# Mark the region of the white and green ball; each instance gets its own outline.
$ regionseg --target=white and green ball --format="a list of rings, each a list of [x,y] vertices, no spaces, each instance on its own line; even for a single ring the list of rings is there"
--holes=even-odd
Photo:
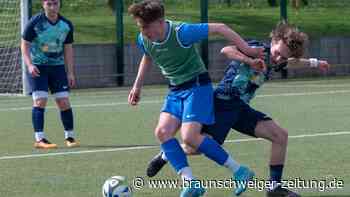
[[[122,176],[112,176],[105,181],[103,185],[102,190],[103,197],[132,197],[132,192],[129,186],[126,178]]]

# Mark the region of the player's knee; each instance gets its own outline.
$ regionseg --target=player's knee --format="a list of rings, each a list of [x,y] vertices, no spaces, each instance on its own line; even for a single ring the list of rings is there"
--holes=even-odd
[[[70,108],[70,103],[68,98],[59,98],[61,99],[56,99],[56,103],[58,107],[61,111],[64,111]]]
[[[33,106],[36,107],[45,108],[47,103],[47,99],[41,98],[39,99],[34,100]]]
[[[184,144],[186,144],[186,145],[196,149],[199,145],[201,141],[200,134],[196,132],[183,132],[181,136]]]
[[[168,129],[164,127],[157,127],[155,130],[155,135],[160,142],[164,142],[168,140],[173,137],[172,134],[172,132]]]
[[[185,144],[181,144],[182,147],[184,151],[187,155],[194,155],[198,154],[198,152],[190,146],[189,146]]]
[[[288,142],[288,130],[283,128],[281,128],[281,132],[280,141],[282,144],[287,144]]]
[[[183,137],[182,139],[184,144],[186,144],[186,146],[193,147],[195,147],[192,140],[190,139],[192,138],[187,137]]]
[[[281,145],[287,145],[288,141],[288,132],[287,130],[283,128],[279,128],[276,132],[277,136],[276,134],[276,140],[275,138],[276,143],[277,143]]]

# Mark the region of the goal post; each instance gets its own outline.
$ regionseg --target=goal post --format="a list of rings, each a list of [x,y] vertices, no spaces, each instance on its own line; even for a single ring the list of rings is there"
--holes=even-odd
[[[31,15],[31,6],[32,0],[20,0],[21,2],[21,32],[20,30],[21,34],[22,34],[25,28],[25,27],[29,20],[29,18]],[[29,94],[30,88],[27,76],[28,76],[26,70],[26,66],[24,62],[24,60],[21,55],[21,59],[22,77],[22,94],[25,96]]]
[[[22,60],[20,48],[21,34],[24,27],[28,21],[29,11],[29,0],[1,0],[0,3],[0,69],[0,95],[26,95],[28,92],[28,86],[25,69],[25,66]]]

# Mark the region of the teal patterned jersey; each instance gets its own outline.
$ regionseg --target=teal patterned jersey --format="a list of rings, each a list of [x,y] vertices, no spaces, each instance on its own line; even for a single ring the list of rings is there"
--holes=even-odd
[[[248,65],[237,61],[232,61],[226,69],[224,77],[220,82],[216,89],[216,93],[217,97],[224,99],[229,99],[233,96],[239,96],[244,102],[249,103],[251,99],[255,97],[257,89],[261,87],[267,78],[269,70],[265,72],[258,71],[252,68]],[[269,46],[253,41],[255,42],[249,42],[250,46],[263,47],[265,48],[266,58],[265,62],[268,66],[270,64],[269,59],[270,61],[270,50]]]
[[[235,78],[232,84],[231,83],[232,87],[236,87],[240,93],[240,97],[244,102],[249,103],[251,99],[255,97],[256,91],[258,88],[262,86],[265,81],[265,73],[259,71],[253,70],[255,69],[250,68],[250,66],[245,64],[241,64],[239,70],[238,69],[238,74]]]
[[[24,40],[25,40],[31,43],[30,53],[33,64],[38,65],[45,65],[49,66],[54,65],[64,65],[64,45],[73,43],[73,26],[71,22],[60,15],[59,16],[57,21],[53,24],[45,15],[45,13],[40,13],[32,17],[32,18],[27,25],[22,36]]]

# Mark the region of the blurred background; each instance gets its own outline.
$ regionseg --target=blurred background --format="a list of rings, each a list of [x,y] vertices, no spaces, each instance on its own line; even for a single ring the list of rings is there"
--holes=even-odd
[[[246,39],[254,39],[269,42],[269,33],[281,19],[281,3],[285,2],[286,8],[286,15],[288,22],[296,25],[310,36],[310,42],[306,56],[322,58],[335,65],[327,75],[349,75],[350,53],[350,1],[344,0],[262,0],[165,0],[166,18],[173,20],[183,21],[193,23],[202,21],[201,17],[206,10],[209,22],[221,22],[228,25]],[[138,30],[133,20],[127,13],[127,8],[135,1],[129,0],[63,0],[61,13],[73,22],[75,28],[76,70],[78,82],[78,88],[103,87],[126,85],[131,85],[135,77],[141,55],[135,44]],[[220,48],[227,43],[219,38],[210,38],[208,52],[203,54],[207,60],[209,69],[214,80],[220,79],[227,64],[227,60],[219,54]],[[315,77],[322,74],[312,71],[308,68],[299,68],[283,74],[275,74],[273,78]],[[166,83],[160,73],[158,67],[153,67],[146,84],[153,84]],[[32,1],[32,13],[38,12],[41,8],[41,1]],[[118,24],[119,19],[122,23]]]

